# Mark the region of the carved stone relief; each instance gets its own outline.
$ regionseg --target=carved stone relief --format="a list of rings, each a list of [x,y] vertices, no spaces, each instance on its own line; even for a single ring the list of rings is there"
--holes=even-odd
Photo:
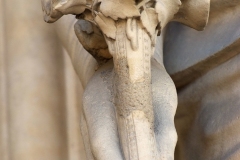
[[[151,60],[154,50],[156,42],[156,37],[161,33],[163,29],[169,21],[179,21],[199,30],[203,29],[207,22],[210,2],[207,0],[194,2],[190,0],[181,2],[180,0],[139,0],[141,1],[127,0],[116,1],[110,0],[80,1],[74,0],[56,1],[42,0],[43,10],[45,14],[44,18],[46,22],[54,22],[65,14],[75,14],[78,21],[75,25],[76,35],[83,46],[98,62],[99,66],[105,64],[109,59],[113,58],[112,83],[112,87],[110,87],[112,99],[112,103],[115,107],[118,133],[124,159],[129,160],[173,159],[174,147],[168,150],[172,154],[169,159],[162,153],[156,141],[154,120],[158,117],[154,117],[154,111],[152,89]],[[84,103],[85,112],[87,112],[90,99],[88,94],[92,93],[86,89]],[[168,127],[172,128],[168,132],[175,132],[173,118]],[[105,159],[97,155],[93,148],[93,154],[96,159]],[[167,73],[160,76],[163,79],[167,77]],[[92,83],[88,83],[87,88],[91,88]],[[173,147],[177,141],[172,141]],[[198,17],[192,15],[198,13]],[[169,84],[173,83],[169,78]],[[175,101],[174,97],[166,97],[171,98]],[[171,113],[174,115],[174,109]],[[200,4],[200,8],[196,6]]]
[[[165,160],[239,160],[240,127],[240,88],[240,54],[240,31],[239,26],[240,12],[240,0],[159,0],[42,0],[45,21],[52,22],[59,21],[53,25],[48,25],[41,20],[42,15],[38,2],[9,0],[0,0],[0,142],[0,160],[24,160],[29,159],[40,160],[44,159],[59,160],[124,160],[160,159]],[[84,147],[80,142],[83,135]],[[75,15],[64,16],[66,13]],[[76,77],[73,67],[77,73]]]

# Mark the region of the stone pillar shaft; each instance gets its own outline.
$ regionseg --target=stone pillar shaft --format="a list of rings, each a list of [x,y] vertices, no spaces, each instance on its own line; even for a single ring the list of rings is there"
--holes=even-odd
[[[62,66],[63,62],[61,50],[55,35],[53,26],[50,26],[41,21],[42,14],[39,8],[40,3],[34,3],[31,1],[23,1],[7,0],[5,3],[5,11],[6,55],[6,70],[8,82],[7,100],[8,104],[9,142],[9,154],[11,160],[25,160],[29,159],[40,160],[67,160],[67,146],[65,117],[64,82],[63,71]]]

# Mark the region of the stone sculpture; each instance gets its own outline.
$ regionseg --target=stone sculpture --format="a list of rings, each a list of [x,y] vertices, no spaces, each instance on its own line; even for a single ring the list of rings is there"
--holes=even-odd
[[[125,159],[121,148],[127,147],[127,145],[120,146],[117,124],[115,113],[113,84],[114,68],[107,44],[101,30],[94,24],[84,20],[79,7],[84,6],[81,0],[63,5],[54,11],[51,7],[52,2],[57,5],[58,1],[44,1],[49,7],[48,13],[53,18],[46,16],[49,21],[59,18],[62,14],[75,13],[79,21],[73,15],[63,16],[59,21],[52,25],[44,23],[39,1],[0,0],[0,140],[0,160],[88,160],[99,159],[108,160]],[[188,0],[182,0],[180,8],[171,21],[179,21],[169,23],[157,38],[155,53],[151,58],[151,91],[154,119],[154,131],[159,159],[163,159],[187,160],[239,160],[240,154],[240,101],[239,97],[240,93],[240,53],[240,0],[211,0],[208,24],[203,31],[197,31],[191,28],[199,30],[205,25],[208,14],[206,1]],[[160,8],[165,15],[170,5]],[[83,96],[84,98],[84,117],[82,110]],[[81,130],[83,135],[84,147],[81,140]],[[135,18],[141,25],[140,16]],[[78,76],[78,80],[73,70],[73,66]],[[78,21],[75,26],[76,34],[74,32],[74,24]],[[86,49],[78,42],[78,38]],[[178,106],[176,111],[177,98],[178,98]],[[68,1],[61,0],[61,4]],[[140,4],[138,0],[135,4]],[[175,88],[177,88],[177,97]]]
[[[174,152],[174,148],[176,144],[176,133],[173,120],[177,103],[176,102],[176,93],[174,85],[165,70],[161,69],[162,73],[159,78],[168,82],[157,82],[170,85],[161,88],[164,90],[159,94],[164,94],[170,88],[169,95],[165,96],[165,101],[160,104],[154,98],[152,88],[151,69],[158,68],[151,60],[156,42],[156,37],[161,33],[168,22],[173,21],[178,21],[198,30],[202,30],[205,26],[207,22],[209,13],[210,0],[189,0],[185,1],[175,0],[142,0],[138,1],[130,0],[97,0],[93,1],[83,0],[79,1],[75,0],[56,1],[48,0],[42,0],[43,10],[45,14],[44,18],[46,22],[53,22],[57,20],[62,16],[66,14],[75,14],[78,21],[75,25],[75,31],[79,40],[87,51],[89,51],[98,62],[100,66],[106,63],[109,59],[113,58],[114,70],[107,72],[97,72],[89,83],[85,92],[84,107],[87,113],[94,99],[91,95],[95,88],[99,76],[105,77],[110,92],[108,97],[113,98],[112,103],[115,107],[119,137],[123,155],[120,150],[119,155],[113,155],[114,159],[139,160],[169,159],[173,159]],[[163,144],[156,143],[156,139],[159,139],[155,132],[156,125],[154,122],[154,105],[161,107],[166,107],[171,118],[165,127],[168,128],[166,132],[171,135],[172,140],[169,141],[168,149],[164,151],[161,149]],[[93,153],[96,159],[106,159],[107,153],[100,153],[93,146]],[[164,134],[158,131],[160,136],[164,139]],[[155,96],[159,96],[157,92]]]

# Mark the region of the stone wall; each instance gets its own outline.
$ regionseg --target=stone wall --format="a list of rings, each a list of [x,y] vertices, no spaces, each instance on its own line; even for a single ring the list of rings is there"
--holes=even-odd
[[[82,160],[86,159],[80,129],[81,98],[83,90],[82,85],[75,73],[69,58],[58,39],[54,25],[47,24],[43,21],[40,1],[34,1],[0,0],[0,160],[28,160],[32,159],[37,160]]]

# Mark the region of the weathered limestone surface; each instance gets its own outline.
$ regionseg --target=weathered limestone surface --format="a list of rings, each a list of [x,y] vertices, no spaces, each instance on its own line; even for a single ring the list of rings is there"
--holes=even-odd
[[[95,97],[96,93],[91,93],[98,87],[91,87],[96,84],[88,83],[84,98],[84,111],[89,133],[89,138],[93,155],[97,159],[112,159],[117,157],[120,159],[160,159],[173,159],[174,147],[176,143],[176,135],[173,121],[173,117],[176,107],[176,96],[171,99],[167,98],[166,102],[170,112],[166,114],[171,117],[167,123],[169,127],[167,129],[173,139],[166,143],[169,150],[164,150],[156,142],[156,135],[160,129],[155,132],[154,117],[153,110],[151,80],[151,56],[153,55],[156,38],[157,35],[174,16],[177,12],[181,4],[178,0],[160,2],[146,1],[139,2],[129,1],[124,1],[115,4],[109,1],[97,1],[93,2],[87,1],[65,1],[67,2],[56,1],[48,3],[52,1],[43,0],[42,3],[45,22],[53,22],[60,18],[62,15],[71,13],[76,14],[78,19],[84,19],[85,21],[79,20],[75,27],[75,31],[79,40],[88,51],[100,62],[99,57],[108,58],[113,57],[114,68],[112,73],[113,75],[111,91],[112,95],[113,101],[106,100],[100,101]],[[116,114],[116,124],[108,120],[104,123],[105,127],[109,125],[117,126],[118,128],[111,131],[104,129],[115,136],[115,138],[119,154],[111,154],[116,152],[110,148],[111,146],[108,142],[104,140],[105,135],[101,137],[103,133],[97,132],[101,126],[100,121],[102,118],[101,112],[97,112],[97,107],[103,110],[103,114],[107,112],[103,107],[110,107],[114,106]],[[77,64],[80,57],[73,57],[70,50],[70,56],[72,60],[73,64]],[[85,70],[79,69],[74,65],[81,80],[82,79],[81,72]],[[207,4],[206,7],[207,14],[203,19],[205,24],[208,13]],[[106,44],[99,43],[96,39],[102,37],[97,40],[102,41],[106,40]],[[162,74],[161,80],[169,76]],[[173,86],[171,79],[168,78],[170,86]],[[125,11],[121,11],[118,6],[122,6]],[[172,93],[176,92],[174,87],[171,87]],[[160,135],[168,137],[165,132]],[[155,127],[166,127],[164,124]],[[163,93],[168,90],[165,86]],[[90,107],[94,108],[88,113]],[[110,149],[112,153],[105,152]],[[84,6],[87,10],[81,10]],[[71,45],[70,49],[76,47]],[[110,53],[107,53],[107,46]],[[140,20],[135,18],[140,16]],[[100,150],[104,147],[104,151]]]
[[[120,18],[126,20],[116,20],[119,15],[117,7],[111,9],[110,4],[101,0],[101,6],[96,0],[96,11],[100,11],[93,21],[98,23],[98,27],[91,27],[90,23],[75,20],[73,16],[61,17],[66,14],[77,14],[77,19],[92,20],[89,12],[79,15],[86,8],[82,6],[93,1],[54,1],[53,5],[56,10],[48,8],[50,0],[42,0],[46,3],[44,12],[52,16],[45,16],[46,21],[52,22],[62,17],[55,25],[48,25],[43,22],[39,3],[27,1],[23,2],[12,0],[0,0],[0,160],[24,160],[29,159],[40,160],[95,160],[121,159],[132,160],[162,159],[173,160],[212,160],[239,159],[239,116],[239,86],[239,52],[239,30],[239,0],[202,0],[186,0],[181,2],[177,0],[168,0],[157,1],[156,6],[157,13],[144,7],[151,8],[156,3],[150,3],[139,9],[144,16],[137,18],[138,14],[133,2],[128,0],[122,1],[121,6],[128,5],[131,11],[128,18],[128,7],[122,7]],[[166,27],[166,31],[162,30],[170,20],[181,22],[198,30],[202,30],[207,22],[211,3],[211,10],[208,25],[203,32],[199,32],[175,22]],[[154,36],[160,28],[163,36],[157,38],[155,55],[151,55],[155,40]],[[174,123],[177,101],[176,89],[165,67],[173,79],[178,88],[178,107]],[[174,151],[177,140],[175,125],[177,130],[178,140],[176,151]],[[161,26],[156,25],[155,21],[162,21]],[[138,1],[138,6],[147,1]],[[147,16],[152,23],[146,23]],[[79,41],[85,46],[84,50]],[[145,16],[142,11],[146,9]],[[78,79],[73,71],[77,73]]]

